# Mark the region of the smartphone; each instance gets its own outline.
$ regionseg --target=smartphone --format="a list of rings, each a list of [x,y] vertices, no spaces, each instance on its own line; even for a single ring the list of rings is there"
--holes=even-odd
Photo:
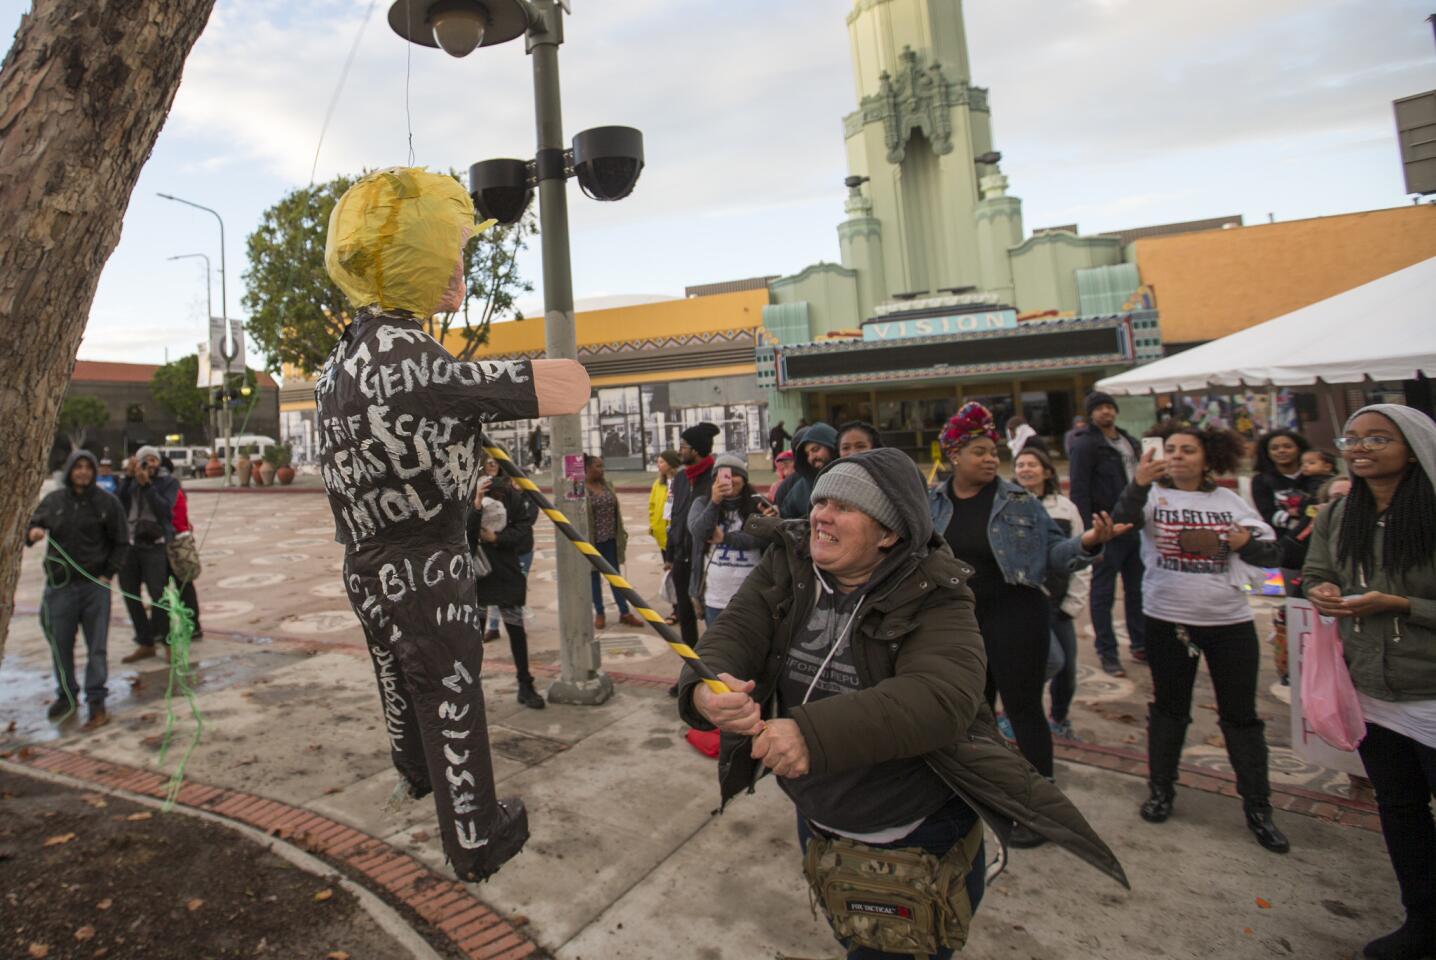
[[[1142,451],[1142,456],[1145,457],[1149,451],[1152,451],[1152,460],[1160,460],[1164,458],[1164,440],[1159,437],[1145,437],[1141,439]]]
[[[751,497],[754,503],[761,507],[770,507],[773,505],[764,496],[754,493]]]
[[[732,468],[730,467],[724,467],[717,469],[716,478],[719,482],[731,483],[733,475]]]

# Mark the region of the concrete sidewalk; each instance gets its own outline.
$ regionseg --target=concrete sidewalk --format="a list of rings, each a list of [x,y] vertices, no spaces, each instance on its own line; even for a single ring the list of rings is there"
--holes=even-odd
[[[499,913],[527,917],[530,935],[560,958],[827,958],[839,955],[823,924],[812,917],[801,874],[791,806],[770,780],[716,817],[716,765],[687,746],[667,695],[652,684],[621,683],[613,700],[597,708],[551,706],[542,712],[517,707],[513,675],[494,670],[486,681],[501,790],[525,798],[534,836],[524,854],[478,891]],[[1135,816],[1145,789],[1141,779],[1086,766],[1060,764],[1059,782],[1121,856],[1134,888],[1130,894],[1060,850],[1013,851],[1011,866],[988,893],[966,956],[988,958],[1345,957],[1398,921],[1394,886],[1379,835],[1294,815],[1280,817],[1295,849],[1285,858],[1265,853],[1246,834],[1235,799],[1184,789],[1175,820],[1157,828]],[[384,805],[394,785],[367,662],[347,652],[309,652],[273,644],[207,639],[198,648],[206,737],[187,770],[194,782],[246,790],[315,810],[442,866],[431,805],[420,801],[390,813]],[[162,725],[162,668],[123,672],[115,679],[131,693],[114,699],[115,724],[87,738],[72,723],[54,739],[36,719],[46,702],[46,648],[31,620],[20,620],[3,673],[4,713],[24,724],[23,736],[111,761],[152,767]]]
[[[501,914],[528,919],[527,933],[561,960],[608,958],[836,958],[840,953],[823,922],[813,917],[801,874],[791,806],[770,780],[717,816],[716,766],[690,748],[664,688],[677,663],[654,636],[608,629],[601,634],[608,669],[654,679],[619,682],[614,700],[598,707],[519,708],[503,642],[487,646],[485,680],[500,789],[526,799],[534,836],[524,854],[477,892]],[[1120,856],[1134,885],[1130,894],[1058,848],[1018,851],[982,906],[966,956],[983,960],[1189,958],[1346,958],[1400,919],[1395,885],[1379,833],[1279,812],[1294,848],[1285,858],[1261,851],[1244,828],[1237,799],[1184,788],[1174,820],[1160,827],[1142,823],[1135,812],[1146,790],[1140,776],[1062,762],[1058,781]],[[384,805],[394,786],[372,672],[338,580],[338,556],[321,498],[221,498],[199,494],[192,510],[202,529],[214,518],[200,591],[207,638],[196,647],[198,705],[207,727],[188,769],[190,781],[250,792],[314,810],[442,867],[431,805],[421,801],[390,813]],[[40,596],[38,551],[28,552],[0,683],[0,749],[38,742],[152,770],[163,727],[164,665],[154,659],[129,668],[118,662],[129,646],[119,602],[110,636],[112,725],[87,738],[71,723],[57,730],[43,718],[52,689],[47,647],[33,613]],[[1144,675],[1109,683],[1084,669],[1079,729],[1114,747],[1141,730],[1129,721],[1149,682]],[[540,554],[531,579],[530,620],[539,672],[553,672],[556,605],[552,577],[552,531],[540,529]],[[1220,749],[1201,741],[1199,709],[1189,759],[1216,773]],[[647,584],[659,571],[635,536],[629,576]],[[631,531],[642,520],[642,498],[623,497]],[[1280,702],[1263,700],[1263,712],[1281,710]],[[191,729],[182,708],[179,736]]]

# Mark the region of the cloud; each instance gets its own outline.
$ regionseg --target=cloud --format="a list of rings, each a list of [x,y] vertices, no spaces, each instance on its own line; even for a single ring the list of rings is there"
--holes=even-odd
[[[995,145],[1030,226],[1074,221],[1091,231],[1226,214],[1305,216],[1403,203],[1390,100],[1431,88],[1429,11],[1416,0],[1214,0],[1199,4],[1119,0],[970,0],[964,5],[973,83],[989,87]],[[570,191],[576,293],[680,290],[689,283],[791,271],[838,254],[834,227],[842,219],[846,165],[841,118],[856,107],[843,3],[830,0],[577,0],[561,53],[566,134],[605,123],[637,126],[645,134],[647,166],[631,198],[601,205]],[[263,209],[308,180],[326,110],[371,0],[221,0],[188,62],[174,109],[128,210],[123,239],[100,285],[85,349],[150,349],[173,326],[172,349],[187,342],[192,291],[162,255],[213,246],[204,215],[145,198],[159,188],[223,207],[230,239],[231,304],[239,304],[242,242]],[[388,0],[377,0],[325,136],[316,177],[407,162],[411,129],[417,163],[461,170],[480,158],[533,155],[534,139],[532,65],[520,42],[484,49],[460,61],[401,41],[387,26]],[[0,0],[0,22],[18,20],[21,0]],[[522,260],[528,279],[539,282],[538,244]],[[106,331],[147,329],[142,341]]]

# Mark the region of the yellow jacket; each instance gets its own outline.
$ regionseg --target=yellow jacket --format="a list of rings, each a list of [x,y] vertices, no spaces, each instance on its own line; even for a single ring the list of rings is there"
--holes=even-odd
[[[661,550],[666,550],[668,522],[665,518],[665,510],[669,494],[668,482],[659,476],[651,488],[648,506],[649,526],[650,532],[656,541]]]

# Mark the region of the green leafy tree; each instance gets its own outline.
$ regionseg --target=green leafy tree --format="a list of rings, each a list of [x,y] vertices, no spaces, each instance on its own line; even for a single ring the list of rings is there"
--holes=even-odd
[[[72,450],[82,449],[90,430],[102,428],[109,419],[109,412],[102,400],[92,395],[74,395],[66,398],[61,408],[58,424],[59,430],[66,435]]]
[[[208,388],[197,387],[198,375],[198,358],[196,354],[190,354],[157,368],[151,380],[151,392],[157,403],[173,417],[180,426],[199,428],[206,425],[210,400]],[[244,384],[254,389],[257,383],[256,371],[246,368]]]
[[[346,297],[331,281],[323,264],[329,217],[340,196],[359,178],[341,175],[328,182],[293,190],[265,212],[259,226],[247,239],[248,268],[244,275],[247,291],[242,301],[250,317],[245,327],[254,343],[263,351],[270,370],[292,365],[308,376],[318,372],[348,320],[349,305]],[[429,332],[443,343],[452,332],[463,343],[456,352],[460,359],[470,359],[486,341],[493,318],[510,315],[520,317],[514,299],[534,288],[520,276],[516,257],[537,229],[531,214],[517,225],[491,227],[465,249],[466,298],[459,312],[432,317]]]

